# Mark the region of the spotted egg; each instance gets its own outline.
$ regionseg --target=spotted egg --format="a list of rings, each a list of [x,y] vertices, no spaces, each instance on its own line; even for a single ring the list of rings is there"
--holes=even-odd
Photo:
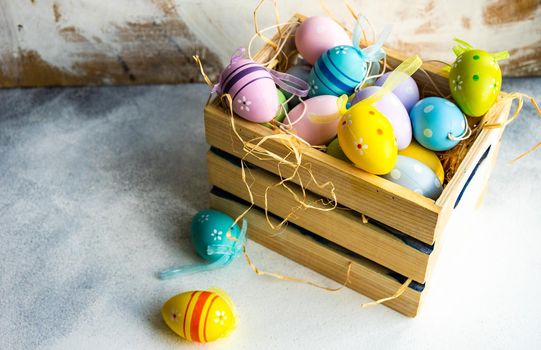
[[[407,111],[399,99],[391,92],[386,94],[379,100],[375,103],[375,107],[389,120],[393,127],[394,132],[397,139],[399,150],[406,148],[410,144],[412,137],[412,131],[411,122]],[[382,88],[379,86],[372,86],[363,89],[357,92],[351,102],[352,106],[372,95]]]
[[[321,55],[312,68],[308,79],[308,83],[310,87],[308,95],[310,97],[321,95],[330,95],[339,96],[344,94],[351,95],[356,87],[365,78],[367,71],[367,64],[361,49],[351,46],[345,45],[341,45],[332,48]]]
[[[408,147],[398,152],[399,155],[409,157],[417,160],[421,162],[430,168],[436,175],[441,183],[443,184],[444,178],[444,169],[440,160],[436,154],[432,151],[423,147],[413,140]]]
[[[440,195],[442,191],[442,187],[440,182],[435,173],[427,166],[418,160],[408,157],[399,155],[393,168],[388,174],[381,176],[390,181],[410,189],[415,192],[432,199],[437,199]]]
[[[337,136],[337,127],[340,117],[338,106],[338,100],[337,96],[323,95],[310,98],[299,104],[289,112],[283,123],[291,126],[292,130],[301,138],[312,145],[325,145]],[[317,120],[317,118],[324,118],[330,120],[327,122],[322,122]]]
[[[412,123],[414,138],[423,146],[431,150],[438,151],[443,151],[448,150],[454,147],[460,142],[457,138],[464,135],[467,129],[467,125],[466,120],[461,111],[455,104],[441,97],[428,97],[421,100],[415,104],[410,112],[410,116]]]
[[[236,322],[236,316],[234,310],[234,306],[228,296],[223,291],[213,290],[211,291],[191,291],[179,294],[169,299],[162,307],[162,317],[169,328],[178,335],[186,340],[203,343],[210,342],[226,336],[234,329]]]
[[[338,138],[340,146],[345,155],[353,162],[355,166],[371,173],[379,175],[387,173],[391,171],[396,161],[398,151],[396,138],[391,124],[386,117],[373,106],[356,105],[344,111],[338,127]]]
[[[233,237],[238,238],[241,231],[238,225],[234,224],[234,219],[222,212],[211,209],[198,212],[192,219],[191,230],[192,238],[192,242],[198,255],[210,262],[216,261],[222,257],[222,254],[216,254],[209,255],[207,250],[209,246],[213,246],[220,245],[224,247],[234,247],[235,240],[227,238],[228,229]]]
[[[502,79],[501,71],[496,58],[492,55],[482,50],[475,49],[466,51],[459,55],[451,67],[449,75],[449,86],[452,96],[464,113],[470,116],[478,117],[484,115],[495,102],[500,91]]]
[[[314,64],[319,57],[326,51],[331,48],[340,45],[347,45],[351,43],[351,40],[343,28],[331,18],[323,16],[312,16],[302,22],[298,27],[295,33],[295,44],[298,51],[309,64]]]
[[[228,94],[232,97],[233,111],[242,118],[259,123],[267,122],[273,119],[277,114],[279,107],[278,96],[276,92],[277,88],[271,75],[267,69],[261,65],[251,60],[242,58],[232,61],[221,74],[220,85],[222,94]]]

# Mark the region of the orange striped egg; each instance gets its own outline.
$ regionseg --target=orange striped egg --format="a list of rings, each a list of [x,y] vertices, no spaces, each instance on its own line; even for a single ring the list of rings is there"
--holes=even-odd
[[[195,291],[187,292],[174,296],[165,303],[162,309],[162,315],[167,325],[177,334],[187,340],[204,343],[216,340],[227,335],[234,329],[236,321],[234,311],[234,307],[229,298],[223,291]]]

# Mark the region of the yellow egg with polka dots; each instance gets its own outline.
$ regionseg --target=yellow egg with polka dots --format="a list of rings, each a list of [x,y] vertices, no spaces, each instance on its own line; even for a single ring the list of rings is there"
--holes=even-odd
[[[204,343],[216,340],[226,336],[234,329],[236,321],[234,310],[234,306],[225,292],[215,290],[210,291],[193,291],[187,292],[174,296],[165,303],[162,309],[162,316],[166,324],[177,334],[186,340]]]
[[[348,109],[342,110],[342,116],[338,128],[338,138],[340,146],[345,154],[357,167],[374,174],[381,175],[389,173],[393,168],[396,162],[398,151],[396,138],[391,124],[388,120],[374,105],[357,104]]]

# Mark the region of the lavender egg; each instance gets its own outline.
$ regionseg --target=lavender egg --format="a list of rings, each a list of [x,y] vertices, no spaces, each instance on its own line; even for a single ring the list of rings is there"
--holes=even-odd
[[[375,107],[388,119],[392,126],[397,139],[398,149],[401,150],[405,148],[410,144],[412,137],[412,128],[410,119],[408,113],[402,103],[394,93],[386,93],[380,100],[375,103]],[[371,86],[373,87],[368,87],[357,92],[351,103],[353,105],[369,97],[382,88],[379,86]]]
[[[221,75],[221,92],[230,94],[233,101],[233,109],[236,114],[247,120],[259,123],[267,122],[273,119],[276,115],[278,111],[279,105],[277,90],[273,79],[269,72],[261,65],[249,59],[239,59],[227,66]]]
[[[392,91],[398,98],[402,103],[408,112],[409,112],[414,104],[418,102],[420,97],[419,93],[419,89],[415,81],[412,77],[408,76],[404,82],[399,85]],[[375,81],[375,86],[382,86],[392,72],[387,72]]]

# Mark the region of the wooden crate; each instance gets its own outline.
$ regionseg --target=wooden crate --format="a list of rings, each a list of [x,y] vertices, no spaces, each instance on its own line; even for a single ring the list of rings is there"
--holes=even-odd
[[[249,238],[332,279],[341,284],[345,281],[349,264],[351,263],[350,282],[347,286],[373,299],[384,298],[394,294],[401,285],[407,278],[367,259],[336,246],[331,242],[323,240],[308,231],[291,224],[277,236],[269,235],[268,224],[262,210],[258,208],[252,208],[245,217],[249,222]],[[399,297],[383,304],[407,316],[413,317],[417,315],[421,302],[424,286],[413,281],[407,290]],[[211,190],[210,199],[211,207],[234,216],[240,215],[250,205],[222,190],[216,189]],[[276,218],[270,218],[274,225],[278,223]]]
[[[307,146],[300,145],[303,155],[302,168],[292,181],[298,185],[303,184],[308,191],[308,199],[333,198],[328,190],[317,186],[312,182],[306,168],[310,168],[320,183],[329,181],[334,184],[337,201],[348,210],[339,209],[329,212],[306,210],[296,212],[291,222],[357,255],[368,259],[383,268],[423,284],[429,276],[436,254],[433,247],[468,187],[473,181],[481,185],[474,188],[482,189],[487,181],[498,150],[503,128],[497,129],[484,129],[479,133],[461,162],[453,177],[445,184],[443,192],[436,201],[430,199],[380,177],[363,171],[350,164]],[[238,158],[243,158],[251,164],[251,172],[254,178],[252,189],[256,206],[264,207],[262,194],[268,186],[275,184],[279,181],[278,174],[288,178],[292,173],[292,169],[281,166],[275,161],[259,159],[251,155],[246,156],[242,143],[235,134],[229,115],[216,98],[205,107],[205,126],[207,142],[214,148],[208,154],[209,178],[212,184],[244,200],[249,198],[238,164]],[[284,218],[297,205],[283,188],[273,187],[268,193],[267,211]],[[441,69],[430,64],[422,64],[426,74],[418,71],[413,76],[422,91],[430,86],[427,74],[445,95],[449,92],[447,75]],[[261,125],[235,117],[235,131],[246,141],[274,134],[274,131]],[[271,241],[284,239],[279,235],[269,235],[260,238],[263,228],[259,224],[255,239],[289,257],[328,275],[322,268],[318,269],[301,257],[297,258],[282,250],[283,244]],[[289,150],[278,140],[268,140],[262,147],[282,157],[288,156]],[[303,20],[303,16],[295,16],[296,23],[287,26],[284,30],[290,36],[285,48],[286,52],[294,51],[293,36],[297,25]],[[391,67],[396,67],[406,58],[401,54],[387,49],[387,61]],[[266,46],[256,56],[257,61],[266,61],[273,56],[272,47]],[[511,105],[507,104],[500,115],[488,122],[500,122],[507,118]],[[368,224],[362,223],[361,214],[370,218]],[[420,299],[410,305],[414,310],[418,309]],[[367,294],[364,287],[351,287]],[[290,186],[295,192],[300,193],[299,186]],[[400,311],[410,316],[416,313]],[[340,277],[335,274],[334,279],[340,281]],[[267,224],[266,232],[272,233]]]

